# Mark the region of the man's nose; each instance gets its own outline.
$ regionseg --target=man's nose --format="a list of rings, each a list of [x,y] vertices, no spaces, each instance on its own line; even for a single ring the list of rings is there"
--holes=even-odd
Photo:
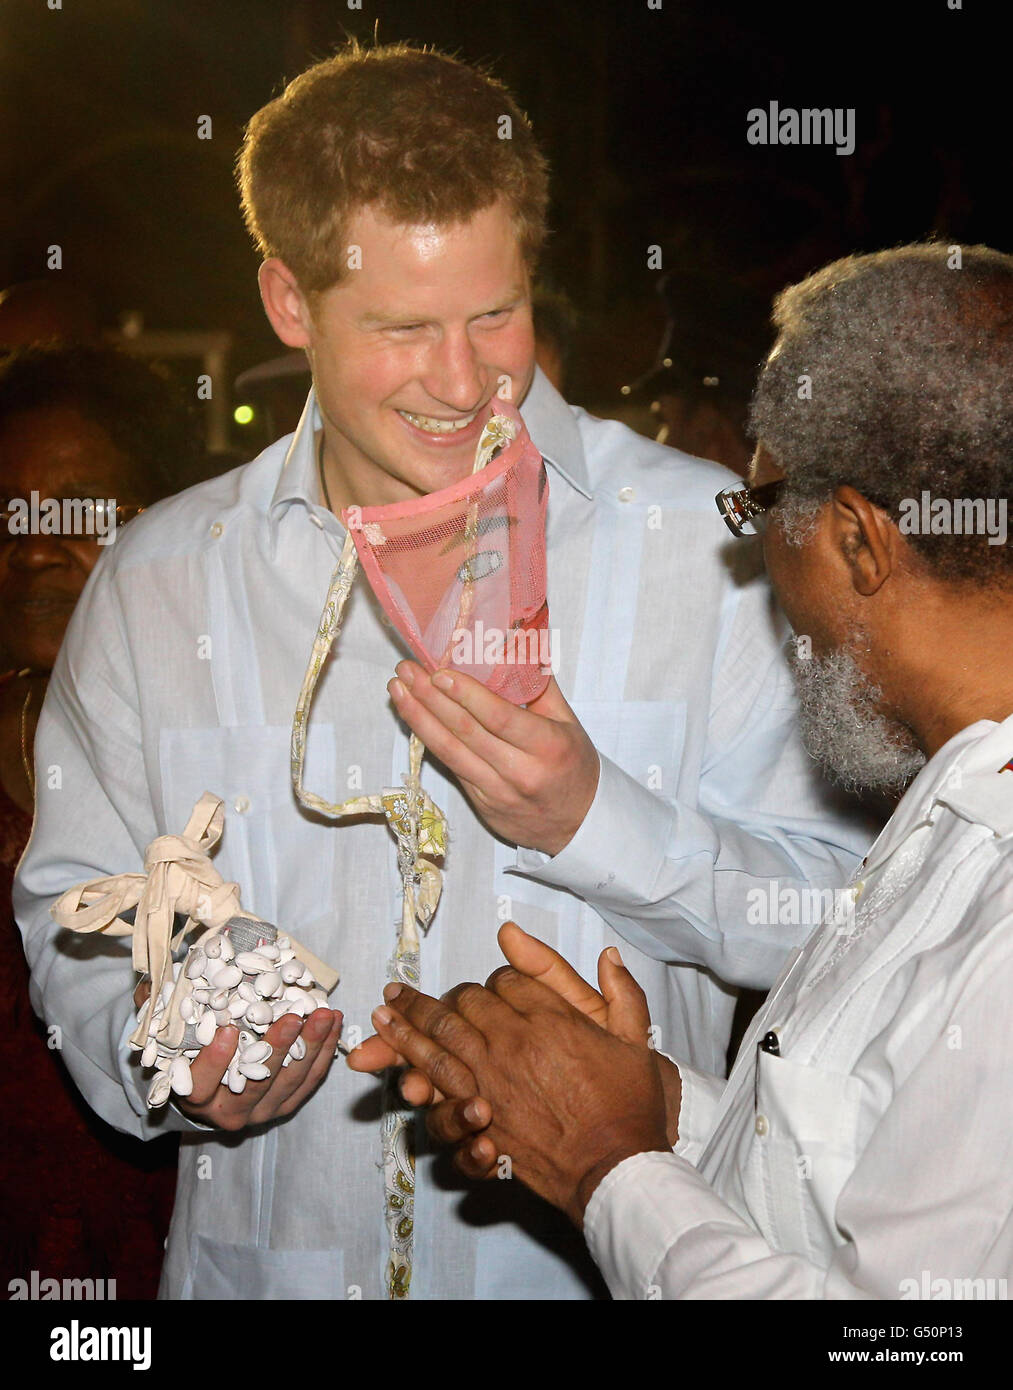
[[[73,565],[74,561],[61,536],[31,534],[9,539],[7,545],[7,564],[11,570],[38,570],[55,567],[64,568]]]
[[[467,329],[446,331],[431,351],[421,382],[432,399],[464,415],[477,408],[481,402],[485,388],[485,369]]]

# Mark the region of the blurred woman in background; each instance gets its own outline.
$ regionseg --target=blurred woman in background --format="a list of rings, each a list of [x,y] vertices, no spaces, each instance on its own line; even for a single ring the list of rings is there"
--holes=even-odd
[[[190,417],[171,389],[149,366],[108,348],[53,345],[20,349],[0,360],[0,637],[6,669],[0,676],[0,1110],[6,1127],[0,1160],[0,1288],[14,1279],[83,1278],[114,1280],[116,1298],[155,1298],[175,1185],[176,1143],[171,1137],[144,1144],[110,1129],[81,1101],[60,1060],[58,1040],[35,1016],[29,1003],[27,965],[11,909],[11,879],[31,832],[35,786],[33,736],[48,679],[74,606],[104,548],[98,537],[119,526],[193,476],[201,450]],[[23,517],[35,492],[39,499],[90,499],[99,509],[60,507],[68,526],[51,534],[23,534]]]

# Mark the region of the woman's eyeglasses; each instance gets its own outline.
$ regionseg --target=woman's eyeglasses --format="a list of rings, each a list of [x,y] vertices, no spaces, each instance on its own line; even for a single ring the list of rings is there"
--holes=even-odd
[[[16,510],[9,506],[0,511],[0,546],[33,535],[44,535],[60,538],[95,542],[109,536],[145,510],[144,506],[125,504],[111,506],[103,499],[47,498],[31,507],[25,502]]]

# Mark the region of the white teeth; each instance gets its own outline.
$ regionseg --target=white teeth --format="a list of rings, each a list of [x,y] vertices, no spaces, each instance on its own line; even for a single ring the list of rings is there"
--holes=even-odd
[[[447,434],[460,431],[470,425],[477,415],[477,411],[462,420],[443,420],[416,414],[402,410],[397,412],[415,426],[427,432],[437,434]]]

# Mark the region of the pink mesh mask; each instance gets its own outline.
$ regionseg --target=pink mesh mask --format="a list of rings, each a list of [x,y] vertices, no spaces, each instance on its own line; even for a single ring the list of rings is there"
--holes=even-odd
[[[497,399],[478,445],[473,475],[449,487],[410,502],[342,510],[341,516],[375,595],[421,665],[431,674],[444,666],[463,671],[513,703],[526,704],[544,691],[551,667],[546,592],[546,522],[548,483],[545,467],[514,405]]]

